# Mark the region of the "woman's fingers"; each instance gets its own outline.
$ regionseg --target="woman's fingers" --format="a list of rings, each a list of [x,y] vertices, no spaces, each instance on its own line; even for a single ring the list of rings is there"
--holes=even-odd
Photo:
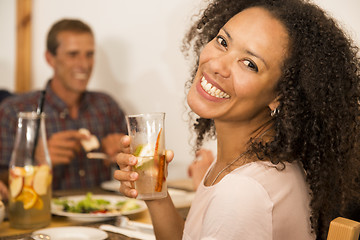
[[[130,137],[127,135],[123,135],[120,142],[121,143],[122,151],[122,152],[126,153],[130,153]]]
[[[138,194],[137,190],[134,189],[134,183],[138,178],[139,177],[138,173],[137,173],[132,170],[134,165],[136,165],[138,161],[136,157],[130,154],[122,153],[120,153],[116,155],[116,162],[121,170],[116,170],[114,173],[114,178],[119,181],[121,182],[120,189],[118,190],[126,196],[132,198],[136,198]],[[167,150],[165,154],[166,156],[166,162],[167,164],[173,160],[174,154],[171,150]]]
[[[138,178],[138,173],[132,171],[132,167],[137,164],[137,159],[134,155],[124,153],[120,153],[116,155],[116,161],[120,169],[121,170],[116,170],[114,173],[114,177],[115,179],[120,181],[121,183],[119,191],[125,195],[125,196],[133,198],[137,197],[138,193],[137,192],[134,188],[134,183]]]
[[[133,184],[129,185],[129,182],[122,182],[120,186],[120,192],[121,192],[126,196],[132,198],[136,198],[138,194],[137,190],[133,188]]]
[[[116,170],[114,173],[114,177],[115,179],[120,181],[121,183],[119,191],[128,197],[133,197],[134,199],[137,195],[137,191],[134,189],[134,185],[133,182],[137,180],[138,178],[138,174],[129,170],[127,166],[126,169],[122,170]]]
[[[120,169],[122,170],[118,170],[114,171],[114,178],[120,181],[132,181],[132,182],[137,180],[138,178],[138,173],[131,171],[127,169]]]
[[[165,154],[166,158],[166,162],[169,163],[173,160],[174,156],[174,154],[172,150],[166,150]]]
[[[132,166],[136,165],[137,161],[137,158],[134,156],[130,154],[124,153],[120,153],[118,154],[117,154],[115,159],[116,161],[116,162],[120,168],[121,169],[127,166]]]

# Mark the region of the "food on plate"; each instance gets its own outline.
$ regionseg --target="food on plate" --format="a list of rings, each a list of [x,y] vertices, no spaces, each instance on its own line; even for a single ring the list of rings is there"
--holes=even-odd
[[[91,134],[89,130],[84,128],[80,128],[78,131],[82,134],[83,134],[89,137],[87,138],[89,139],[85,139],[81,140],[81,143],[83,147],[86,152],[89,152],[100,147],[100,144],[96,136]]]
[[[71,200],[65,199],[53,199],[53,203],[63,208],[61,209],[66,212],[77,213],[120,213],[138,209],[141,207],[136,201],[135,199],[126,199],[122,201],[112,202],[105,199],[93,197],[93,194],[89,191],[84,198],[78,201]]]

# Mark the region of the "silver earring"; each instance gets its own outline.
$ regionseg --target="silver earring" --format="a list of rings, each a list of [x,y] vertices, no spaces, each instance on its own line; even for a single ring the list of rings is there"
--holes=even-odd
[[[276,108],[272,110],[271,113],[271,117],[272,117],[276,116],[279,112],[279,110],[280,109]]]

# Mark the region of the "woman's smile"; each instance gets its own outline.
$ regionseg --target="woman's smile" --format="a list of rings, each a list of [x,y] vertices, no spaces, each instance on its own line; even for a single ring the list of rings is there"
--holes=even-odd
[[[229,94],[228,94],[216,87],[205,79],[205,77],[203,76],[200,81],[200,86],[201,84],[202,89],[210,95],[217,98],[226,98],[226,99],[230,98]]]

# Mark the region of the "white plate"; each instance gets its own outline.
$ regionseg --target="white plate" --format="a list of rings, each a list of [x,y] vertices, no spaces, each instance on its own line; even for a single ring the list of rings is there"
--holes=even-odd
[[[190,192],[182,190],[172,188],[168,188],[169,195],[170,195],[176,208],[189,207],[195,195],[195,192]],[[119,192],[120,182],[115,180],[111,180],[111,181],[102,182],[101,187],[104,189],[110,191]]]
[[[141,212],[147,209],[145,202],[140,200],[135,200],[140,207],[140,208],[132,210],[115,213],[76,213],[66,212],[62,210],[62,206],[51,203],[51,212],[56,215],[69,217],[73,220],[77,221],[88,222],[103,221],[117,216],[124,215],[129,215]],[[115,205],[117,202],[126,200],[127,198],[122,196],[104,195],[92,195],[92,199],[102,199],[106,200]],[[63,200],[79,201],[84,199],[86,195],[78,195],[74,196],[70,196],[57,198]]]
[[[109,191],[119,192],[120,184],[120,182],[116,180],[109,180],[111,181],[106,181],[101,183],[101,188],[102,188]]]
[[[64,227],[46,228],[35,231],[33,234],[40,234],[40,233],[49,235],[51,239],[52,240],[70,240],[68,239],[75,240],[102,240],[107,238],[108,234],[104,231],[100,230],[96,228],[86,227],[78,227],[74,226],[72,227]]]

